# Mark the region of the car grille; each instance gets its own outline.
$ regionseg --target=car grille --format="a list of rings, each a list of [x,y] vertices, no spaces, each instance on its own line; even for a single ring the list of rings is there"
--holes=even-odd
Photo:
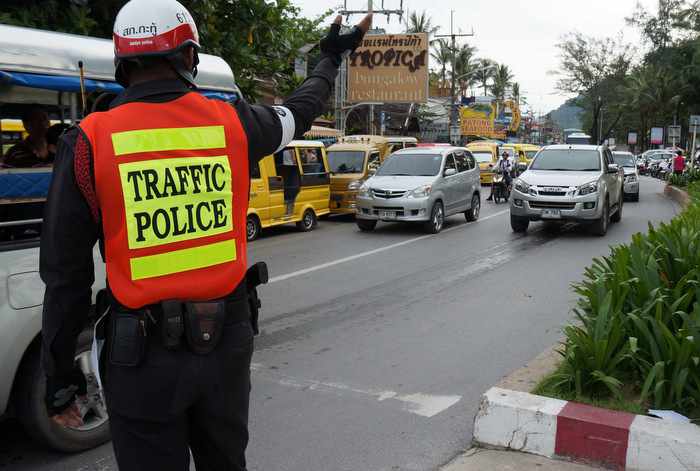
[[[400,217],[404,216],[405,212],[403,207],[380,206],[374,206],[372,210],[373,214],[377,216],[379,215],[380,211],[391,211],[396,212],[397,216]]]
[[[569,190],[569,187],[540,187],[536,189],[538,194],[544,196],[565,196]]]
[[[404,190],[393,190],[371,189],[372,193],[375,198],[390,199],[394,199],[403,197],[407,192]]]
[[[573,210],[576,203],[560,202],[535,202],[531,201],[529,204],[531,208],[540,209],[552,209]]]

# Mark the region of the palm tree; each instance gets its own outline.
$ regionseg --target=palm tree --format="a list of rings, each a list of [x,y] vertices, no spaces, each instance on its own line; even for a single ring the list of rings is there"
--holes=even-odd
[[[489,86],[489,83],[492,79],[494,75],[494,69],[492,68],[495,64],[492,60],[484,58],[477,60],[477,66],[479,70],[475,73],[473,78],[475,82],[479,83],[483,90],[484,95],[487,95]]]
[[[456,52],[455,63],[455,70],[454,72],[455,78],[459,83],[460,93],[464,94],[469,86],[474,80],[473,74],[470,74],[479,66],[473,59],[476,51],[475,47],[468,45],[464,45]]]
[[[415,11],[414,11],[409,15],[407,23],[406,33],[428,33],[429,37],[436,33],[440,27],[438,26],[433,26],[431,17],[424,11],[419,14]]]
[[[448,42],[444,39],[439,39],[432,45],[433,49],[431,56],[437,63],[440,67],[440,72],[441,82],[440,87],[444,87],[446,82],[447,67],[451,66],[452,56],[451,48]]]
[[[520,91],[520,86],[517,82],[512,85],[511,95],[513,100],[514,101],[519,104],[520,102],[520,96],[521,92]]]
[[[504,101],[506,93],[511,86],[514,75],[512,73],[510,69],[507,65],[501,64],[495,71],[493,78],[493,83],[490,90],[498,101]]]

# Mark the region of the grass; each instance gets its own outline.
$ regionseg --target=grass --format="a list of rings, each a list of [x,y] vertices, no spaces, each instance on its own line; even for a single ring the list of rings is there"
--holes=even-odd
[[[640,389],[632,385],[623,385],[620,397],[608,397],[596,398],[584,395],[577,396],[575,392],[564,393],[560,391],[552,385],[552,378],[561,373],[563,369],[562,364],[552,373],[540,381],[531,392],[532,394],[591,405],[597,407],[636,414],[645,415],[649,407],[648,403],[640,403],[639,399],[640,393]]]

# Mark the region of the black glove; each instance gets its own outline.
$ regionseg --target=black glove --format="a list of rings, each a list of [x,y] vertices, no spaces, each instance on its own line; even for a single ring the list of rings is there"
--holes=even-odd
[[[84,376],[81,370],[75,367],[68,376],[52,377],[47,377],[46,395],[45,400],[48,412],[50,417],[62,412],[72,405],[77,395],[83,396],[87,394],[87,384]]]
[[[328,35],[320,41],[320,48],[324,56],[330,57],[338,67],[342,62],[343,54],[347,52],[349,53],[354,52],[361,42],[366,32],[358,26],[354,26],[350,32],[345,34],[340,35],[341,24],[337,19],[331,26]]]

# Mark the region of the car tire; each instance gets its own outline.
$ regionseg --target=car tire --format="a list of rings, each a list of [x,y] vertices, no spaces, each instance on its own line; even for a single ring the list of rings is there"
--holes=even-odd
[[[317,218],[315,212],[311,209],[305,210],[301,221],[297,222],[296,225],[297,229],[302,232],[309,232],[315,229],[317,225]]]
[[[76,359],[86,375],[90,408],[84,429],[71,429],[58,425],[49,418],[45,403],[46,380],[40,360],[41,354],[39,345],[32,346],[23,361],[18,374],[18,387],[15,403],[19,419],[28,434],[38,441],[57,451],[73,453],[91,449],[110,440],[109,420],[106,407],[100,397],[95,376],[89,364],[89,358],[92,339],[92,330],[81,333],[79,338]]]
[[[480,214],[481,202],[479,194],[475,193],[472,198],[471,205],[470,209],[465,212],[465,217],[468,222],[473,222],[478,220]]]
[[[624,198],[622,195],[618,204],[618,208],[616,212],[611,217],[611,222],[614,223],[618,223],[621,221],[624,204]]]
[[[530,222],[528,218],[516,216],[511,214],[510,219],[511,227],[514,232],[519,233],[524,233],[527,231]]]
[[[443,205],[441,201],[436,201],[431,210],[430,220],[424,223],[424,229],[426,233],[432,234],[436,234],[442,231],[444,224],[445,217]]]
[[[609,200],[606,199],[605,203],[603,207],[603,213],[600,218],[593,223],[591,227],[591,232],[596,235],[601,237],[606,235],[608,227],[610,221],[609,206]]]
[[[377,221],[375,220],[360,219],[356,219],[356,224],[360,231],[365,232],[370,232],[374,230],[377,224]]]
[[[259,218],[256,215],[252,214],[247,216],[246,233],[247,241],[250,242],[256,240],[259,236],[261,232],[261,226]]]

